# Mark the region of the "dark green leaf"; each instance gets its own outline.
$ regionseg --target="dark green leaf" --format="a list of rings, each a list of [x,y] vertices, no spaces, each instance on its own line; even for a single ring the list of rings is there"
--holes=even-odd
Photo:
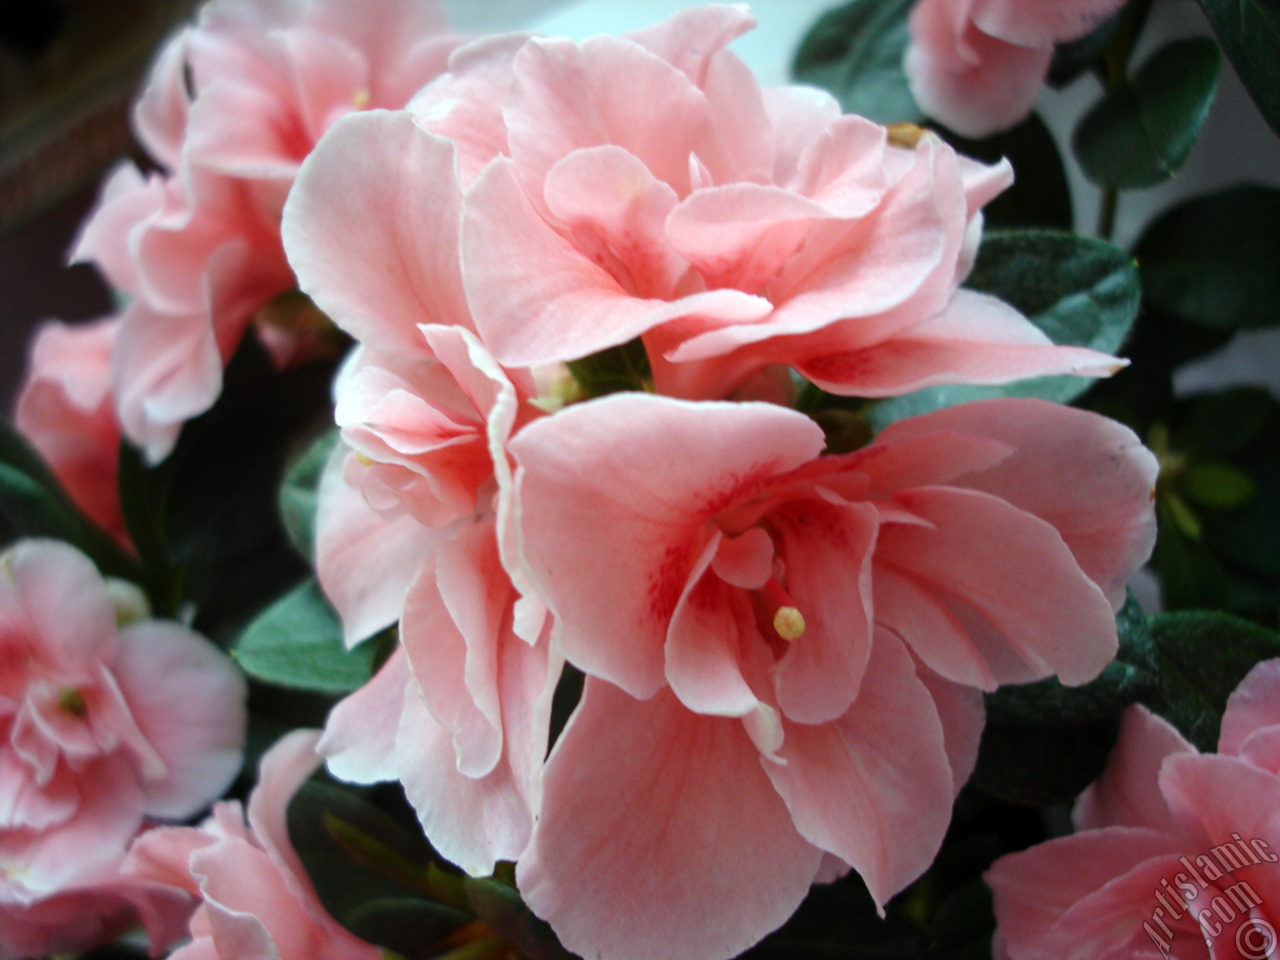
[[[1225,605],[1228,585],[1226,572],[1221,564],[1199,540],[1189,535],[1170,503],[1170,498],[1162,493],[1157,504],[1159,534],[1152,560],[1161,578],[1161,598],[1166,609],[1186,609],[1206,607],[1220,607]]]
[[[1013,129],[982,140],[969,140],[949,132],[945,133],[946,139],[961,153],[990,164],[1007,157],[1015,171],[1015,184],[982,209],[988,227],[1005,228],[1033,227],[1071,229],[1073,220],[1071,195],[1064,167],[1055,141],[1041,119],[1034,114]]]
[[[648,357],[643,343],[638,338],[626,344],[568,363],[569,370],[587,397],[603,396],[611,393],[645,389],[652,379]]]
[[[1208,327],[1224,329],[1255,328],[1280,324],[1280,205],[1280,190],[1258,186],[1243,186],[1191,200],[1166,213],[1150,226],[1136,248],[1146,296],[1157,308],[1183,320]]]
[[[1216,91],[1220,60],[1217,45],[1209,39],[1194,39],[1169,44],[1148,60],[1130,83],[1114,87],[1083,118],[1073,134],[1073,148],[1087,177],[1100,185],[1122,189],[1149,187],[1167,180],[1182,166],[1197,138]]]
[[[992,936],[996,926],[994,917],[991,891],[979,877],[957,890],[943,902],[930,928],[931,938],[930,959],[935,960],[990,960]]]
[[[550,926],[534,915],[524,903],[514,888],[496,880],[467,878],[464,883],[468,899],[477,916],[487,927],[504,940],[513,945],[529,960],[576,960],[573,956],[561,946]]]
[[[372,943],[395,950],[411,960],[433,956],[436,942],[470,920],[469,914],[432,898],[424,889],[435,853],[425,840],[351,788],[315,780],[304,784],[288,805],[287,818],[289,836],[326,910],[349,930]]]
[[[793,65],[793,73],[797,81],[827,89],[839,100],[845,112],[859,114],[881,123],[915,123],[923,117],[911,94],[902,67],[903,56],[909,39],[907,17],[914,0],[854,0],[823,15],[802,41]]]
[[[288,593],[257,617],[239,638],[233,653],[240,666],[253,677],[278,685],[328,693],[348,693],[363,685],[371,676],[376,644],[365,643],[349,651],[344,648],[341,622],[313,579],[309,580]]]
[[[339,433],[335,428],[322,434],[303,449],[302,453],[288,466],[279,494],[279,506],[285,529],[294,545],[303,556],[310,561],[314,555],[314,530],[320,478],[324,468],[339,440]]]
[[[1118,733],[1118,718],[1110,718],[1067,726],[1006,726],[989,722],[984,730],[977,763],[969,784],[983,793],[1009,803],[1031,806],[1048,806],[1070,802],[1102,773]]]
[[[1264,117],[1273,130],[1280,134],[1280,4],[1275,0],[1199,0],[1225,51]]]
[[[1191,401],[1173,436],[1172,446],[1177,452],[1196,460],[1229,458],[1239,453],[1255,438],[1276,405],[1267,390],[1254,388],[1235,388],[1196,397]]]
[[[1154,709],[1173,723],[1202,751],[1216,751],[1221,718],[1228,698],[1245,676],[1257,663],[1280,655],[1280,635],[1228,614],[1205,611],[1167,612],[1150,619],[1150,626],[1158,662],[1159,688],[1150,702]]]
[[[1107,353],[1118,352],[1136,317],[1140,301],[1138,273],[1130,258],[1120,249],[1102,241],[1047,231],[1000,231],[986,236],[967,286],[994,295],[1018,308],[1057,345],[1084,346]],[[1000,396],[1037,397],[1067,403],[1092,386],[1089,378],[1063,376],[1032,379],[1003,386],[979,387],[958,385],[933,387],[878,403],[868,411],[868,419],[877,430],[896,420],[967,401]]]
[[[1229,465],[1211,462],[1205,462],[1188,465],[1180,480],[1179,487],[1187,498],[1201,505],[1213,508],[1228,509],[1242,505],[1253,496],[1255,490],[1253,482],[1248,475]]]
[[[228,644],[265,605],[307,575],[308,567],[289,540],[281,519],[278,496],[287,454],[302,437],[315,436],[320,423],[333,423],[329,395],[332,365],[317,362],[279,373],[254,337],[246,337],[225,371],[222,394],[212,410],[186,425],[172,455],[164,464],[165,534],[175,562],[183,569],[186,597],[197,605],[195,628],[219,642]]]

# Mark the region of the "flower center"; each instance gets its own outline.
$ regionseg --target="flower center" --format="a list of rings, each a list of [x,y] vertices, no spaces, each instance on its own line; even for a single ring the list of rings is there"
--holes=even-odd
[[[72,687],[64,687],[58,691],[58,705],[61,710],[82,719],[87,713],[87,706],[83,695],[76,689]]]

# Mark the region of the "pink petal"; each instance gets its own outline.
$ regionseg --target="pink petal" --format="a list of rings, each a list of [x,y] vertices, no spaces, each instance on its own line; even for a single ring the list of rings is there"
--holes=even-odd
[[[1123,604],[1128,576],[1149,557],[1156,536],[1152,500],[1158,465],[1131,430],[1112,420],[1068,407],[1035,400],[1002,399],[955,406],[893,424],[880,434],[883,442],[936,430],[952,430],[997,441],[1013,447],[1017,452],[988,471],[960,479],[957,484],[990,493],[1051,523],[1065,541],[1080,567],[1105,592],[1116,610]]]
[[[975,23],[986,33],[1023,46],[1050,46],[1080,38],[1094,29],[1123,6],[1123,0],[1062,0],[1052,3],[1028,3],[1017,0],[975,0],[970,15]]]
[[[903,65],[914,98],[922,110],[963,136],[978,139],[1008,128],[1029,116],[1052,59],[1052,45],[1021,46],[988,34],[971,24],[958,33],[947,14],[948,0],[924,0],[913,9],[910,21],[912,41],[906,52]]]
[[[687,708],[701,714],[742,718],[757,709],[760,702],[745,678],[739,661],[741,644],[758,641],[753,626],[747,636],[743,636],[740,624],[744,614],[737,593],[708,570],[722,543],[722,535],[717,532],[707,544],[691,570],[687,584],[672,614],[665,647],[665,673],[673,692]],[[773,550],[770,544],[769,555],[771,562]]]
[[[336,125],[306,160],[285,209],[281,235],[301,288],[337,323],[361,341],[390,352],[425,352],[416,324],[434,322],[471,327],[470,315],[461,286],[458,246],[461,201],[453,145],[418,128],[409,114],[372,111],[346,117]]]
[[[670,298],[689,264],[668,244],[666,227],[669,215],[679,202],[674,190],[654,177],[641,161],[619,146],[607,145],[574,151],[551,168],[545,181],[544,198],[549,212],[570,230],[577,250],[606,264],[618,281],[638,296],[656,298]]]
[[[764,106],[773,131],[776,152],[774,169],[770,181],[788,187],[799,174],[801,158],[811,149],[811,144],[824,134],[833,122],[842,115],[839,104],[827,91],[797,85],[762,90]]]
[[[498,860],[516,861],[525,851],[539,807],[542,760],[546,753],[551,700],[560,665],[549,663],[546,641],[535,649],[510,636],[501,648],[497,667],[502,701],[502,720],[506,734],[504,755],[486,776],[475,778],[460,773],[451,735],[431,715],[422,699],[411,692],[406,699],[398,746],[405,791],[432,843],[442,855],[474,876],[488,876]]]
[[[951,769],[954,788],[957,795],[968,780],[976,765],[982,732],[985,726],[985,704],[981,692],[973,687],[951,682],[925,668],[917,668],[918,676],[933,698],[943,729],[944,743]]]
[[[177,170],[181,163],[182,146],[186,131],[189,109],[185,78],[187,43],[190,30],[184,29],[174,35],[161,50],[151,68],[147,82],[135,105],[133,114],[134,126],[140,140],[154,159],[171,170]]]
[[[300,26],[275,31],[271,38],[279,47],[290,67],[294,82],[297,110],[304,130],[312,142],[318,141],[334,121],[357,108],[361,98],[369,96],[372,83],[369,63],[364,53],[344,38],[327,31],[306,26]]]
[[[54,540],[32,539],[20,541],[14,546],[0,575],[0,589],[11,587],[14,605],[21,610],[26,622],[23,626],[32,631],[40,659],[55,665],[57,669],[78,673],[95,660],[109,660],[115,648],[115,611],[101,575],[89,559],[70,545]]]
[[[146,621],[128,626],[121,631],[113,671],[141,732],[166,765],[163,778],[144,781],[147,814],[154,817],[179,820],[190,816],[221,795],[240,771],[247,719],[245,703],[247,688],[243,675],[226,656],[203,637],[174,622]]]
[[[369,681],[335,705],[328,715],[323,734],[316,746],[316,752],[326,758],[326,766],[331,774],[341,780],[364,784],[396,780],[400,774],[396,751],[396,739],[406,696],[405,689],[411,677],[403,647],[398,648]]]
[[[547,764],[542,818],[518,867],[517,884],[530,908],[550,923],[568,949],[584,956],[607,956],[621,960],[657,960],[670,957],[673,943],[688,960],[720,960],[734,956],[785,921],[808,891],[823,854],[798,836],[788,813],[761,768],[756,748],[735,720],[693,715],[665,691],[649,701],[637,701],[596,678],[588,678],[582,699]]]
[[[895,498],[898,504],[934,526],[893,524],[882,527],[875,561],[910,576],[940,598],[961,620],[988,667],[1000,682],[1023,682],[1056,674],[1068,686],[1091,680],[1114,657],[1118,642],[1111,604],[1099,588],[1082,572],[1053,526],[993,496],[947,486],[903,491]],[[893,612],[877,608],[876,618],[891,630],[896,627]],[[967,607],[977,619],[965,619]]]
[[[732,290],[709,291],[671,301],[637,299],[617,279],[554,230],[538,215],[519,185],[513,163],[502,158],[489,166],[467,196],[463,227],[463,255],[466,287],[480,336],[501,363],[518,366],[542,364],[578,358],[626,342],[661,323],[687,316],[706,316],[723,321],[750,322],[770,312],[769,302]]]
[[[579,46],[565,39],[532,39],[523,46],[515,58],[513,77],[504,106],[508,143],[522,182],[531,195],[538,199],[547,176],[554,164],[576,150],[614,143],[640,159],[658,180],[668,183],[680,196],[689,190],[689,156],[709,130],[709,109],[705,95],[681,72],[634,43],[615,37],[597,36]]]
[[[931,695],[917,677],[913,662],[900,642],[882,633],[877,635],[860,694],[846,714],[827,724],[789,724],[781,753],[786,765],[766,765],[766,771],[786,803],[803,837],[844,860],[860,874],[879,907],[918,876],[933,862],[950,820],[954,789],[941,723]]]
[[[1150,827],[1172,833],[1181,832],[1158,785],[1158,775],[1165,759],[1172,756],[1197,752],[1171,724],[1138,704],[1124,711],[1118,740],[1102,776],[1079,797],[1073,810],[1073,822],[1078,830],[1112,826]]]
[[[502,754],[503,737],[498,684],[499,647],[507,638],[513,590],[499,562],[494,525],[490,522],[471,526],[443,545],[425,562],[408,592],[402,623],[402,642],[424,700],[431,712],[452,735],[458,772],[475,779],[491,773]]]
[[[480,38],[458,48],[449,58],[449,71],[426,86],[409,102],[407,107],[423,128],[452,141],[458,152],[460,176],[463,186],[469,188],[492,159],[508,153],[505,122],[502,115],[503,100],[511,78],[514,58],[528,37],[526,33],[513,33]]]
[[[694,539],[705,520],[763,482],[816,456],[824,443],[820,430],[809,419],[772,405],[691,403],[637,394],[619,394],[568,408],[527,426],[512,439],[510,449],[519,464],[525,558],[560,626],[559,638],[567,658],[586,672],[611,680],[637,696],[650,696],[664,683],[662,650],[669,621],[694,565]]]
[[[222,360],[212,328],[205,316],[169,316],[151,312],[135,301],[123,314],[112,362],[112,381],[117,413],[126,436],[143,450],[149,462],[157,463],[171,452],[184,422],[210,408],[222,389]]]
[[[1280,658],[1258,663],[1241,682],[1229,697],[1222,721],[1218,752],[1225,754],[1238,754],[1245,741],[1254,733],[1269,727],[1280,726]]]
[[[1123,366],[1125,362],[1086,348],[1057,346],[1013,308],[991,296],[959,289],[944,312],[872,346],[845,352],[833,352],[798,363],[799,371],[817,385],[831,392],[875,397],[898,395],[938,384],[995,384],[1044,375],[1108,376]]]
[[[864,503],[838,503],[812,495],[777,505],[769,517],[780,533],[779,553],[785,563],[787,589],[806,622],[804,634],[790,644],[775,668],[774,681],[779,707],[788,719],[805,724],[831,722],[846,712],[858,694],[871,650],[871,617],[872,557],[879,521],[874,507]]]
[[[349,648],[398,620],[408,587],[425,557],[433,550],[443,533],[422,527],[408,512],[389,517],[372,510],[360,492],[347,485],[340,469],[348,451],[339,444],[327,465],[320,482],[316,526],[316,564],[318,580],[343,621],[344,637]]]
[[[314,141],[299,129],[291,105],[268,90],[250,83],[227,78],[202,87],[191,107],[185,149],[191,161],[209,170],[228,177],[291,180]]]
[[[1152,893],[1162,876],[1172,881],[1179,868],[1175,858],[1185,852],[1185,842],[1178,837],[1146,828],[1113,827],[1061,838],[999,859],[983,877],[994,892],[997,922],[1010,956],[1019,960],[1059,960],[1067,956],[1083,958],[1104,955],[1128,955],[1122,952],[1107,954],[1101,952],[1129,944],[1135,936],[1147,942],[1141,926],[1156,906]],[[1080,919],[1096,928],[1110,926],[1110,934],[1086,939],[1079,928]],[[1078,911],[1064,923],[1063,917],[1078,904],[1086,905],[1091,914]]]
[[[755,27],[758,23],[745,4],[719,4],[682,10],[655,25],[627,32],[622,38],[637,44],[683,72],[691,82],[700,87],[704,85],[708,69],[730,43]]]

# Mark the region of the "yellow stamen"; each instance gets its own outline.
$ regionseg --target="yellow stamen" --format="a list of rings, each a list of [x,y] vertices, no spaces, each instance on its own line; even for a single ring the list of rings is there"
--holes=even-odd
[[[376,461],[357,451],[356,456],[358,461],[362,466],[369,467],[375,465]]]
[[[371,95],[369,90],[365,89],[357,90],[352,96],[351,101],[354,107],[359,110],[367,109],[371,101]]]
[[[793,606],[783,606],[778,608],[773,619],[773,628],[783,640],[790,642],[797,640],[804,634],[806,627],[805,620],[799,609]]]
[[[887,125],[889,143],[894,146],[910,149],[914,149],[927,131],[923,128],[917,125],[909,123]]]

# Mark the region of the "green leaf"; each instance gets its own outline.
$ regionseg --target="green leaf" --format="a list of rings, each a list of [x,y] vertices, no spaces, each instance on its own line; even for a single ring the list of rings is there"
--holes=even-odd
[[[1204,506],[1221,509],[1229,509],[1241,505],[1251,498],[1255,491],[1253,482],[1247,474],[1227,464],[1209,462],[1192,464],[1186,468],[1179,485],[1187,497]]]
[[[1137,315],[1141,294],[1136,266],[1122,250],[1102,241],[1049,231],[1004,231],[987,234],[967,286],[994,295],[1018,308],[1057,345],[1084,346],[1110,354],[1119,351]],[[877,431],[896,420],[963,402],[1001,396],[1037,397],[1065,403],[1075,399],[1094,383],[1090,378],[1062,376],[1031,379],[1002,386],[981,387],[961,385],[932,387],[878,403],[869,410],[867,417]]]
[[[1071,196],[1065,170],[1056,142],[1041,119],[1034,114],[1011,130],[980,140],[970,140],[946,131],[945,138],[962,154],[991,164],[1007,157],[1016,173],[1014,184],[983,209],[984,221],[989,227],[1004,228],[1033,227],[1071,229],[1073,220]]]
[[[1280,134],[1280,4],[1275,0],[1200,0],[1200,4],[1207,15],[1225,51],[1264,118],[1274,131]]]
[[[1159,309],[1188,322],[1216,329],[1240,329],[1272,326],[1280,322],[1280,214],[1280,190],[1258,186],[1243,186],[1191,200],[1165,213],[1149,227],[1136,248],[1146,297]]]
[[[880,123],[914,123],[924,118],[910,91],[901,65],[909,38],[907,20],[913,0],[854,0],[823,15],[802,41],[793,65],[793,74],[797,81],[827,89],[839,100],[844,111],[861,115]]]
[[[410,828],[370,801],[375,793],[314,779],[304,784],[290,802],[286,813],[289,837],[326,910],[346,928],[371,943],[393,950],[410,960],[424,960],[439,953],[438,941],[471,920],[470,914],[433,897],[429,891],[436,854],[415,828]]]
[[[349,651],[344,648],[341,622],[314,580],[309,580],[285,595],[256,618],[240,637],[233,652],[235,659],[247,673],[261,680],[283,686],[329,693],[347,693],[363,685],[372,673],[377,644],[365,643]]]
[[[8,540],[23,537],[49,537],[65,541],[75,546],[92,559],[103,574],[136,581],[140,576],[140,566],[107,534],[86,517],[73,503],[39,455],[7,421],[0,419],[0,528]]]
[[[327,431],[311,442],[287,468],[279,494],[280,513],[290,540],[302,555],[310,561],[314,556],[314,535],[315,517],[318,501],[318,488],[322,472],[339,440],[339,433],[336,428]]]
[[[1214,98],[1220,66],[1220,55],[1216,43],[1202,38],[1171,43],[1150,58],[1130,83],[1115,87],[1083,117],[1073,136],[1073,147],[1087,178],[1102,186],[1127,189],[1153,186],[1168,179],[1182,166],[1195,142]]]
[[[571,361],[566,365],[587,397],[597,397],[624,391],[643,390],[653,382],[647,353],[641,340],[636,339],[626,344],[611,348],[578,360]]]
[[[1171,721],[1200,751],[1216,751],[1221,720],[1228,698],[1245,676],[1257,663],[1280,655],[1280,635],[1228,614],[1206,611],[1166,612],[1150,619],[1150,625],[1157,661],[1159,688],[1149,702],[1153,709]]]
[[[466,878],[465,885],[468,899],[477,916],[487,927],[504,940],[518,948],[521,954],[531,960],[575,960],[574,956],[561,946],[554,932],[546,922],[535,916],[523,902],[515,888],[493,879]]]
[[[1047,81],[1054,89],[1060,89],[1070,84],[1089,70],[1100,66],[1108,50],[1120,35],[1127,11],[1123,9],[1103,22],[1083,38],[1056,46]]]
[[[1167,495],[1161,495],[1157,503],[1159,533],[1152,560],[1161,578],[1161,598],[1166,609],[1182,609],[1223,606],[1226,602],[1228,584],[1226,571],[1205,545],[1187,534],[1185,517],[1181,517]],[[1198,529],[1199,518],[1193,518]]]

